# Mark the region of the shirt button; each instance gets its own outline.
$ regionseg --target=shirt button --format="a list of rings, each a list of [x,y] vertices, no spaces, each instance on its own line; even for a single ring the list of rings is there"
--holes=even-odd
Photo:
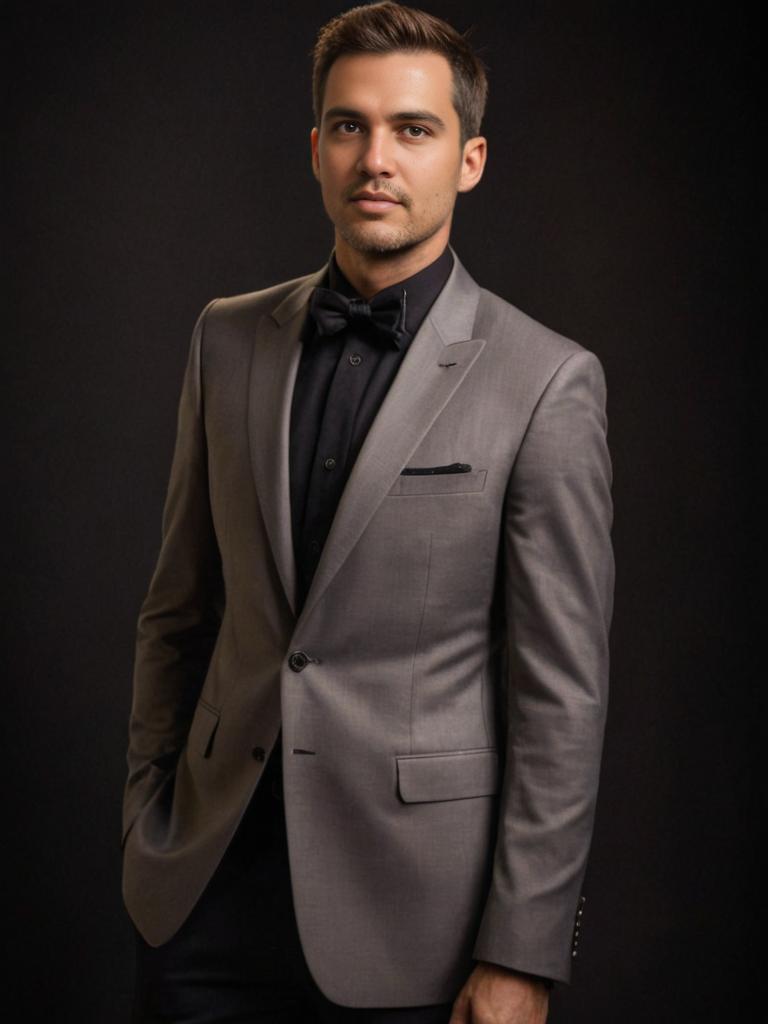
[[[309,550],[313,553],[317,554],[320,550],[320,545],[318,541],[312,540],[309,544]]]
[[[253,758],[258,761],[263,761],[265,758],[265,749],[259,746],[253,747],[252,754]]]
[[[329,457],[324,460],[323,464],[326,469],[330,470],[336,467],[336,459],[333,457]]]
[[[358,353],[354,353],[349,356],[349,363],[354,366],[358,365],[362,362],[362,358]]]
[[[296,651],[291,653],[288,660],[289,665],[293,671],[300,672],[308,663],[310,659],[303,651]]]

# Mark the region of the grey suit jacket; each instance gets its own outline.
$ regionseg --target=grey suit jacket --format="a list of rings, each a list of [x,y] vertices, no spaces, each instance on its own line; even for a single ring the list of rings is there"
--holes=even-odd
[[[211,302],[194,329],[179,405],[177,438],[164,510],[160,554],[139,618],[123,821],[124,903],[150,945],[163,945],[181,926],[215,870],[257,785],[282,722],[285,807],[293,892],[300,936],[310,971],[329,1000],[353,1007],[411,1005],[452,1001],[478,958],[569,982],[577,944],[580,897],[592,835],[608,690],[608,643],[614,572],[610,535],[612,513],[603,370],[595,354],[550,330],[475,283],[456,256],[453,271],[404,358],[352,469],[302,613],[296,617],[288,468],[290,404],[309,295],[326,269],[264,290]],[[468,472],[404,474],[403,469],[445,466],[457,462],[471,465]]]

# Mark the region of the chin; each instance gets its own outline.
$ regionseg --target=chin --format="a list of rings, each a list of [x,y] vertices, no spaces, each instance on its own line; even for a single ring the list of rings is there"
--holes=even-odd
[[[421,239],[415,238],[407,232],[389,229],[381,230],[371,229],[372,225],[364,227],[347,225],[338,227],[339,234],[350,247],[359,252],[367,255],[382,256],[404,251],[416,245]]]

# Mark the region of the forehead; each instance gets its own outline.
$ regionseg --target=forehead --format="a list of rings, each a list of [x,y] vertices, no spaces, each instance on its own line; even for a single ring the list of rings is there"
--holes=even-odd
[[[452,69],[447,59],[440,54],[428,51],[398,52],[384,54],[353,54],[340,57],[331,66],[326,83],[323,101],[324,109],[334,106],[354,107],[369,116],[382,115],[398,110],[430,109],[451,124],[451,115],[458,126],[458,118],[453,107],[453,86]]]

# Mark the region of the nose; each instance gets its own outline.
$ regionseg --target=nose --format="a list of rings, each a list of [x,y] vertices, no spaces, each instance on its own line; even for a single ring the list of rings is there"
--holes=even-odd
[[[393,176],[394,170],[394,162],[393,143],[386,130],[371,129],[366,137],[357,162],[356,169],[360,174],[372,178]]]

